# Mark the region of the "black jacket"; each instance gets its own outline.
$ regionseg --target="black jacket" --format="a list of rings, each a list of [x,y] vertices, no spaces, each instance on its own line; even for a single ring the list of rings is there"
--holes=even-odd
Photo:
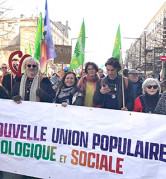
[[[127,89],[124,81],[124,90],[125,102],[125,106],[128,110],[132,111],[133,110],[134,102],[134,98],[133,87],[131,82],[128,78],[128,85]],[[99,79],[99,81],[97,83],[96,91],[94,95],[94,103],[97,105],[101,105],[102,108],[106,108],[105,106],[108,101],[110,98],[108,94],[102,94],[100,93],[101,85],[101,79]],[[118,110],[119,110],[123,107],[123,103],[122,88],[122,79],[120,75],[118,75],[117,78],[116,87],[117,85],[117,94],[118,106]],[[104,80],[104,83],[107,84],[108,84],[109,79],[108,75]]]
[[[8,96],[7,92],[4,87],[0,86],[0,98],[3,99],[10,99],[9,94]]]
[[[44,78],[41,80],[40,87],[42,90],[42,96],[40,98],[40,102],[50,102],[50,104],[53,100],[55,96],[55,92],[52,87],[52,85],[48,78]],[[20,95],[19,94],[20,85],[21,81],[21,77],[19,77],[15,82],[14,86],[13,87],[12,96]]]
[[[13,88],[15,81],[20,77],[16,76],[14,79],[12,75],[12,81],[11,78],[11,74],[8,74],[3,77],[2,85],[7,91],[10,96],[12,92],[11,89],[11,80],[12,82],[12,86]]]

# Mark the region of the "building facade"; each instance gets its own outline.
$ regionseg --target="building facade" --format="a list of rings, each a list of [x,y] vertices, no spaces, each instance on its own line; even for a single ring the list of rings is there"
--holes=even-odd
[[[144,29],[140,36],[136,40],[127,51],[126,53],[126,57],[125,61],[127,66],[130,68],[135,68],[139,65],[145,73],[148,71],[152,71],[155,77],[156,76],[160,73],[160,72],[162,68],[161,56],[166,54],[166,49],[165,51],[166,45],[166,1],[159,10]]]
[[[38,18],[32,16],[28,18],[21,14],[20,18],[15,18],[9,19],[7,18],[0,21],[0,65],[3,63],[8,63],[8,60],[10,55],[13,51],[20,50],[25,54],[28,48],[28,47],[30,43],[31,49],[33,55],[35,51],[35,42],[38,19]],[[62,45],[69,45],[70,40],[69,39],[69,29],[68,22],[67,20],[65,25],[60,22],[54,22],[50,20],[51,31],[52,33],[53,44]],[[49,68],[50,68],[55,65],[53,64],[54,60],[48,62],[50,63],[48,64]]]

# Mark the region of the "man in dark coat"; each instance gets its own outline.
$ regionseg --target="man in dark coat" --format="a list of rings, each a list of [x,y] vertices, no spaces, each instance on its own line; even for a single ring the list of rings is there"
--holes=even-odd
[[[129,72],[129,76],[128,76],[132,83],[134,92],[134,96],[135,100],[138,96],[142,95],[142,84],[143,82],[141,78],[139,78],[139,71],[138,71],[134,69],[130,69]]]
[[[15,82],[18,77],[18,76],[13,73],[9,73],[9,74],[4,75],[2,83],[2,86],[5,88],[9,95],[11,95],[12,91],[12,88]],[[12,66],[17,72],[19,63],[18,59],[13,59],[12,62]],[[12,81],[12,86],[11,84]]]
[[[23,63],[23,68],[25,72],[24,72],[23,76],[18,78],[15,83],[13,87],[13,90],[12,95],[14,100],[18,103],[22,102],[21,101],[21,100],[28,101],[33,101],[48,102],[52,102],[55,96],[55,92],[52,87],[51,83],[48,78],[43,78],[39,71],[40,70],[40,66],[38,61],[34,58],[32,57],[28,57]]]
[[[124,78],[124,92],[125,102],[125,106],[123,106],[122,86],[122,78],[118,73],[121,69],[118,59],[114,58],[110,58],[105,64],[107,71],[108,76],[107,76],[104,78],[99,80],[97,83],[96,91],[94,95],[94,103],[97,105],[101,105],[102,108],[114,109],[123,110],[129,110],[131,111],[133,109],[134,101],[133,87],[132,86],[131,81],[126,78]]]

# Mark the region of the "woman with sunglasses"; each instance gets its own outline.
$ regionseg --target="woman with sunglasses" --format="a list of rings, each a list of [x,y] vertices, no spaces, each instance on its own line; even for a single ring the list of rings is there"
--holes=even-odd
[[[24,74],[20,77],[17,80],[14,84],[12,94],[13,98],[15,102],[19,103],[22,101],[20,100],[29,101],[51,102],[50,103],[53,101],[55,95],[55,91],[52,88],[51,82],[50,82],[48,78],[44,77],[40,74],[40,65],[37,59],[36,59],[32,57],[29,57],[25,59],[23,63]]]
[[[75,105],[82,106],[83,104],[83,93],[77,86],[77,81],[76,74],[73,72],[66,72],[61,81],[56,90],[56,96],[53,102],[56,103],[62,104],[63,107],[66,107],[68,105]]]
[[[143,95],[140,96],[135,99],[134,106],[134,111],[139,112],[150,113],[154,113],[154,111],[159,100],[161,95],[160,96],[161,89],[160,85],[157,79],[152,78],[148,78],[143,82],[142,87],[143,91]]]

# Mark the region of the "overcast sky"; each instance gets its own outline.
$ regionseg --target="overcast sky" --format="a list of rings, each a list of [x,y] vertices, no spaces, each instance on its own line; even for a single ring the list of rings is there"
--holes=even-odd
[[[65,24],[67,19],[69,21],[69,25],[71,29],[70,34],[70,38],[77,38],[80,30],[83,18],[85,22],[86,36],[86,48],[85,61],[94,61],[100,66],[105,63],[106,60],[111,57],[115,40],[117,29],[120,23],[121,29],[123,60],[125,57],[125,51],[129,48],[130,44],[134,42],[133,40],[122,39],[125,37],[138,38],[141,34],[146,26],[153,17],[164,3],[164,0],[48,0],[49,15],[51,20],[56,21],[61,21]],[[43,18],[44,14],[45,0],[7,0],[10,8],[11,4],[13,11],[11,11],[10,15],[17,16],[22,13],[28,16],[35,15],[39,14],[40,11],[43,12]],[[73,39],[73,49],[76,42],[75,43]]]

